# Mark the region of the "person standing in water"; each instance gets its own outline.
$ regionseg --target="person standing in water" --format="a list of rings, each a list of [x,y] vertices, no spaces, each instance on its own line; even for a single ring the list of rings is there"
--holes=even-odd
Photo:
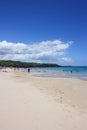
[[[72,74],[72,69],[71,72]]]

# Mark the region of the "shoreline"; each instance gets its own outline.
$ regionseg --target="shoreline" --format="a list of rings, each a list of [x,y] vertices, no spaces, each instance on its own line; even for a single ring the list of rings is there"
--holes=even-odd
[[[64,103],[66,105],[71,106],[71,107],[76,109],[81,112],[82,111],[87,113],[87,103],[85,101],[86,97],[87,98],[86,94],[87,90],[87,81],[85,80],[75,79],[77,78],[60,77],[54,78],[56,77],[43,77],[33,76],[33,75],[38,73],[33,72],[27,73],[29,72],[25,73],[27,72],[21,72],[20,70],[18,71],[13,71],[14,78],[20,82],[20,81],[23,82],[28,83],[30,82],[35,88],[41,90],[39,91],[44,92],[48,95],[52,97],[55,101],[60,103],[60,104]]]
[[[57,71],[53,70],[49,70],[49,67],[47,71],[47,68],[41,68],[43,69],[39,68],[33,69],[35,68],[31,69],[31,73],[34,73],[33,76],[38,77],[45,77],[50,78],[48,77],[52,78],[50,77],[57,78],[71,78],[75,79],[86,80],[87,82],[87,73],[82,73],[81,71],[81,74],[78,70],[77,72],[73,70],[74,71],[69,71],[71,70],[67,71],[61,70],[62,71],[58,70]],[[28,71],[25,69],[22,70],[21,68],[21,71],[26,72]]]

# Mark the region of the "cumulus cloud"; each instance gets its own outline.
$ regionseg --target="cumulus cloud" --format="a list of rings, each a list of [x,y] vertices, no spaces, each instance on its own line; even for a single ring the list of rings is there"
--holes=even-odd
[[[5,41],[1,41],[0,44],[0,60],[18,60],[22,61],[35,62],[52,62],[56,63],[61,62],[71,62],[71,59],[65,56],[66,54],[66,50],[67,52],[69,48],[72,43],[71,41],[69,42],[65,42],[67,43],[60,41],[62,40],[55,40],[51,41],[44,41],[36,43],[29,44],[21,43],[14,43]]]

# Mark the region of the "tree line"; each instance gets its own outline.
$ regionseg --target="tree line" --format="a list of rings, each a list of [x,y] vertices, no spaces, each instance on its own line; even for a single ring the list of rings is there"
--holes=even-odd
[[[0,66],[3,67],[18,67],[23,68],[36,67],[60,67],[60,65],[51,63],[40,63],[26,62],[17,61],[5,60],[1,60],[0,62]]]

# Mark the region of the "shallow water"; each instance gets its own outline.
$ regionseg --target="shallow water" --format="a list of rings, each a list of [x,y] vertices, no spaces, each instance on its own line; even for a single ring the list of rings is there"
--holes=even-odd
[[[87,80],[87,66],[75,66],[77,67],[73,66],[75,67],[48,67],[40,68],[42,67],[38,68],[32,68],[30,69],[32,73],[33,72],[38,72],[38,73],[33,75],[33,76],[44,77],[53,77],[57,78],[57,77],[72,78],[76,78],[84,80]],[[21,70],[27,72],[27,69],[23,69]]]

